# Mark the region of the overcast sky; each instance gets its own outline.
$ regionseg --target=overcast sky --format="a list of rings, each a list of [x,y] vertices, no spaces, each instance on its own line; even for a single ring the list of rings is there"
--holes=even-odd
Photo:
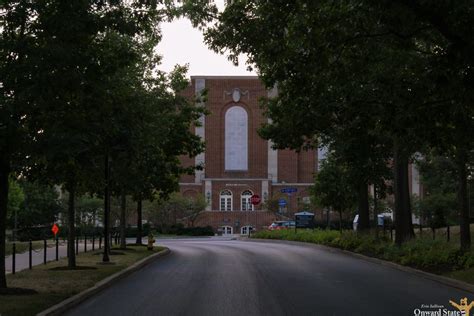
[[[181,19],[168,23],[164,23],[161,25],[163,37],[157,48],[158,52],[163,56],[162,64],[159,68],[160,70],[169,71],[173,69],[174,65],[179,64],[183,65],[189,63],[189,70],[188,74],[192,76],[197,75],[255,75],[255,72],[247,72],[244,57],[237,68],[231,62],[227,60],[226,56],[217,54],[207,48],[203,41],[203,37],[200,31],[193,28],[188,19]]]

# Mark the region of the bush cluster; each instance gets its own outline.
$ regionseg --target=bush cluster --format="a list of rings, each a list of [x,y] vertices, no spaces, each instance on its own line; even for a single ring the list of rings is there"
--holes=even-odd
[[[294,230],[262,231],[254,234],[253,238],[276,239],[307,242],[324,245],[358,253],[412,267],[436,273],[442,273],[450,271],[466,269],[474,267],[474,252],[463,253],[453,244],[440,240],[433,240],[426,238],[419,238],[404,244],[400,247],[396,245],[389,239],[383,236],[377,237],[367,234],[359,234],[352,231],[346,231],[342,232],[330,230],[317,230],[298,230],[296,233]]]

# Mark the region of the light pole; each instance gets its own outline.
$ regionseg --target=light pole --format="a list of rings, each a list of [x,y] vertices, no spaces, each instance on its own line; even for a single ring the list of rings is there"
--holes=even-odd
[[[15,206],[14,217],[14,223],[13,238],[13,242],[16,242],[17,226],[17,209]]]

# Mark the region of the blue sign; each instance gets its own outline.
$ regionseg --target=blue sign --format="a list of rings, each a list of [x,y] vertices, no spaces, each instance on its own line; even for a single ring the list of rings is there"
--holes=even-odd
[[[287,201],[284,199],[282,198],[278,200],[278,202],[279,206],[283,207],[287,205]]]
[[[289,188],[285,188],[281,189],[282,194],[283,193],[287,193],[290,194],[296,192],[297,192],[297,188],[291,187],[287,187]]]

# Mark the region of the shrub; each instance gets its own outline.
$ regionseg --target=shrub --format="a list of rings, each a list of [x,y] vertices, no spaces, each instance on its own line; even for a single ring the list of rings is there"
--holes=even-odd
[[[399,247],[390,240],[383,236],[378,239],[371,235],[367,234],[362,234],[351,231],[346,231],[342,232],[331,230],[317,230],[298,230],[295,234],[295,230],[263,231],[259,232],[253,235],[254,238],[274,239],[280,239],[307,242],[318,244],[326,245],[375,257],[405,265],[437,273],[441,273],[449,271],[474,267],[474,252],[463,253],[454,245],[444,241],[421,238],[408,242]]]

